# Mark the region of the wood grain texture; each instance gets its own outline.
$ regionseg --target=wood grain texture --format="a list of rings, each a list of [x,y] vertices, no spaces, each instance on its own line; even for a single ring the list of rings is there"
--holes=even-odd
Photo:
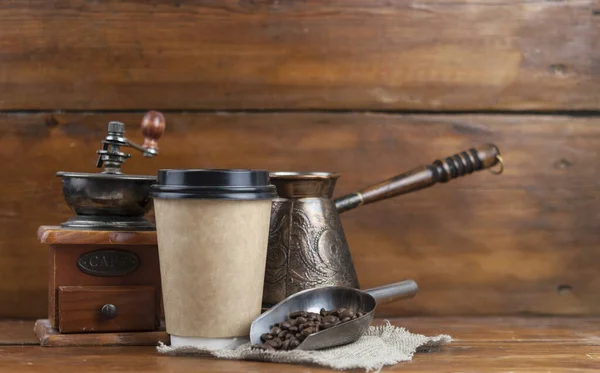
[[[33,321],[29,320],[4,319],[0,321],[0,346],[11,345],[38,345],[39,341],[33,331],[34,325]]]
[[[405,327],[410,331],[427,335],[450,334],[455,341],[434,352],[415,354],[412,361],[387,367],[382,371],[413,372],[560,372],[596,372],[600,361],[600,347],[597,336],[600,329],[600,319],[596,318],[430,318],[401,318],[391,319],[392,324]],[[205,358],[169,357],[158,354],[154,347],[50,348],[29,346],[25,347],[3,347],[0,351],[0,372],[49,372],[59,366],[66,371],[90,372],[129,372],[133,371],[156,372],[228,372],[233,371],[256,372],[301,372],[312,373],[333,371],[315,366],[218,360]],[[384,320],[378,319],[374,324],[381,324]],[[358,373],[362,370],[350,370]]]
[[[278,1],[222,0],[201,1],[173,0],[159,2],[62,0],[58,2],[38,1],[0,3],[0,109],[205,109],[292,108],[468,110],[491,109],[509,110],[600,109],[600,49],[594,47],[600,36],[595,0],[563,1],[526,1],[508,0],[495,2],[422,0],[416,3],[397,0]]]
[[[157,288],[149,286],[59,286],[58,291],[58,311],[59,329],[60,333],[77,332],[118,332],[151,331],[159,324],[155,322],[158,318],[156,306],[159,302],[156,298]],[[114,305],[116,309],[116,317],[109,319],[104,319],[101,315],[102,307],[109,304]]]
[[[50,324],[49,320],[45,319],[40,319],[35,322],[34,328],[36,343],[43,347],[72,347],[93,346],[97,347],[114,346],[155,346],[160,342],[167,344],[170,343],[170,336],[164,331],[164,327],[161,331],[141,332],[100,333],[92,333],[66,334],[58,333]],[[27,324],[31,325],[31,321]]]
[[[273,171],[340,171],[336,195],[343,195],[412,168],[482,143],[496,143],[505,159],[506,171],[499,177],[485,171],[414,193],[344,213],[341,217],[361,285],[368,288],[413,277],[421,288],[416,298],[379,307],[380,315],[496,315],[519,314],[595,315],[600,312],[600,275],[596,265],[600,260],[599,216],[597,150],[600,146],[600,119],[562,116],[499,116],[473,115],[459,116],[307,113],[303,114],[166,114],[167,129],[161,141],[161,155],[150,160],[135,154],[123,167],[124,172],[154,175],[159,167],[264,168]],[[0,157],[20,162],[4,162],[5,176],[0,182],[0,317],[46,317],[48,247],[37,240],[36,231],[40,225],[57,224],[72,216],[63,199],[57,171],[95,172],[95,150],[100,147],[109,120],[120,120],[128,124],[128,136],[137,140],[140,114],[81,115],[7,114],[0,116]]]
[[[335,373],[331,369],[305,365],[296,365],[243,361],[218,360],[206,358],[160,356],[154,347],[102,347],[54,348],[27,346],[26,348],[18,347],[4,347],[0,352],[0,373],[51,373],[59,366],[63,369],[86,373],[105,373],[108,369],[115,373],[124,373],[141,371],[151,373],[195,373],[200,371],[207,373],[236,372],[241,371],[251,373],[278,373],[283,371],[293,373]],[[384,368],[384,372],[401,372],[406,373],[427,372],[431,373],[448,372],[472,372],[501,373],[510,372],[527,373],[538,372],[567,373],[596,373],[598,369],[598,359],[600,355],[600,346],[595,345],[573,346],[565,346],[561,344],[535,343],[519,343],[504,342],[481,345],[456,343],[439,351],[431,353],[416,353],[412,361]],[[349,373],[361,373],[365,370],[356,369],[345,371]]]
[[[103,245],[61,244],[59,245],[50,245],[48,249],[51,254],[50,281],[46,284],[48,288],[48,312],[42,317],[50,319],[53,327],[60,328],[58,311],[60,311],[59,288],[63,286],[76,286],[99,287],[108,286],[112,287],[135,286],[148,286],[155,290],[154,305],[155,311],[148,310],[148,314],[156,315],[155,325],[159,325],[163,309],[161,300],[162,294],[158,254],[156,245],[150,245],[146,246],[138,245],[123,246],[117,245]],[[136,255],[139,259],[140,266],[133,272],[123,276],[93,276],[83,273],[78,267],[78,260],[82,255],[100,249],[117,249],[126,250]],[[31,302],[36,300],[28,300]]]
[[[137,231],[133,232],[111,231],[106,231],[74,230],[64,229],[59,226],[39,226],[37,233],[38,238],[42,243],[51,244],[70,244],[74,243],[81,244],[110,245],[157,245],[156,231]]]

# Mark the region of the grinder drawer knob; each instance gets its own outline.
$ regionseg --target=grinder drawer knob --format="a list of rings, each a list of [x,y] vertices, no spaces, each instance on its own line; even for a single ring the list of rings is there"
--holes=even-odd
[[[102,307],[101,312],[101,314],[104,319],[109,320],[114,319],[117,315],[117,308],[115,305],[111,304],[106,304]]]

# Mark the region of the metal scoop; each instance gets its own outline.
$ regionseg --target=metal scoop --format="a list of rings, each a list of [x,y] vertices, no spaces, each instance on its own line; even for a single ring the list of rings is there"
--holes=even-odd
[[[403,299],[411,298],[418,292],[418,286],[412,279],[367,290],[360,290],[346,287],[332,286],[310,289],[298,292],[286,298],[262,314],[251,324],[250,339],[252,345],[261,344],[261,335],[269,332],[274,324],[286,321],[289,313],[297,311],[303,311],[319,313],[322,307],[328,310],[345,308],[355,312],[367,312],[363,316],[355,319],[315,333],[308,336],[296,349],[307,350],[313,350],[337,346],[355,342],[366,332],[372,322],[377,304],[381,304]]]

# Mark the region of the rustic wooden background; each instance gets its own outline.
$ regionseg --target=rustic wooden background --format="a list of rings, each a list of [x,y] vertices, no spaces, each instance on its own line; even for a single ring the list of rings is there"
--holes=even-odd
[[[341,0],[139,1],[32,0],[0,2],[0,183],[0,318],[46,316],[48,249],[34,237],[38,225],[61,223],[72,215],[63,201],[57,171],[95,172],[95,155],[109,120],[126,121],[130,138],[142,140],[137,128],[145,110],[163,110],[168,121],[159,157],[151,160],[136,156],[124,166],[127,173],[153,174],[161,167],[249,167],[273,170],[336,171],[342,173],[337,194],[345,193],[470,147],[490,142],[501,148],[507,171],[499,177],[484,171],[447,184],[344,213],[343,221],[362,287],[370,287],[410,277],[419,282],[422,291],[415,299],[382,307],[382,315],[486,315],[513,314],[600,315],[600,184],[598,165],[600,142],[600,6],[597,0],[474,1],[470,0]]]

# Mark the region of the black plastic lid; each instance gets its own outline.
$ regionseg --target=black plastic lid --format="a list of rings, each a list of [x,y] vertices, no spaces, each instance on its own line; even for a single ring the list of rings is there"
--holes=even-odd
[[[158,171],[158,183],[151,186],[150,197],[166,199],[225,199],[248,200],[273,199],[277,197],[276,187],[270,183],[269,172],[264,170],[226,169],[167,169]]]

